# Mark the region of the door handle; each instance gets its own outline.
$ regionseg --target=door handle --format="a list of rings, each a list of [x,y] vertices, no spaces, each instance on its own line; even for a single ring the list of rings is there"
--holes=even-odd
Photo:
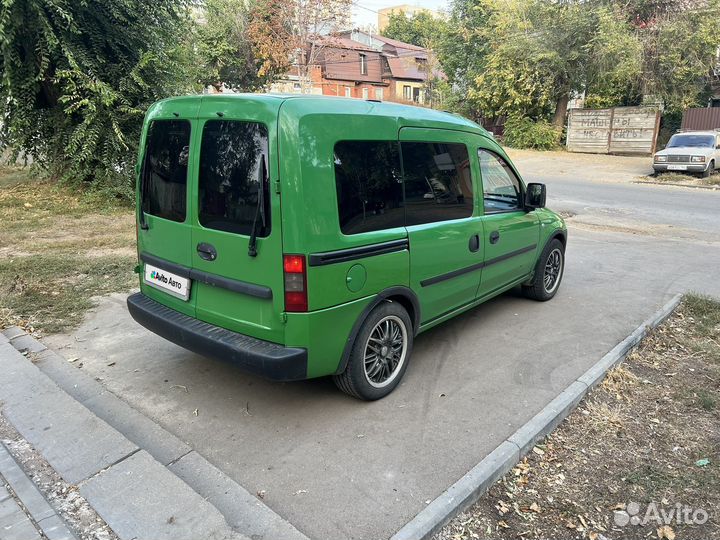
[[[478,234],[475,234],[470,237],[469,242],[469,250],[472,252],[476,252],[479,250],[480,246],[480,239]]]
[[[210,244],[201,242],[197,246],[197,251],[199,256],[203,259],[207,261],[214,261],[217,257],[217,252],[215,248]]]
[[[500,233],[497,231],[492,231],[489,236],[489,240],[491,244],[495,244],[499,241],[500,237]]]

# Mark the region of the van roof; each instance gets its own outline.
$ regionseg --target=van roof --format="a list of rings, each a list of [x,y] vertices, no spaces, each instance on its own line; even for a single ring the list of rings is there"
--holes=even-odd
[[[441,127],[447,129],[454,129],[471,132],[491,138],[490,133],[476,123],[463,117],[458,114],[416,106],[396,103],[392,102],[320,95],[237,93],[223,93],[219,94],[204,94],[192,96],[182,96],[167,98],[158,103],[169,103],[182,100],[186,103],[194,98],[200,102],[216,100],[248,99],[266,103],[270,105],[276,105],[278,109],[284,101],[292,100],[296,105],[302,104],[301,108],[302,114],[319,114],[331,103],[335,105],[342,102],[343,114],[350,114],[386,116],[400,118],[405,125],[416,125],[424,127]]]

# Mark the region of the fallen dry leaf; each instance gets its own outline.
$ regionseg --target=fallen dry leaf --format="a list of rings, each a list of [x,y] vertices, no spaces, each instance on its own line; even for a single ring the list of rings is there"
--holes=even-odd
[[[675,534],[672,528],[667,525],[658,528],[657,531],[658,538],[661,540],[665,539],[670,540],[675,540]]]

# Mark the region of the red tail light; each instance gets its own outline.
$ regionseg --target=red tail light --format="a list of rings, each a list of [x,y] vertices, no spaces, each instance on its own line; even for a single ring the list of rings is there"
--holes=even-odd
[[[285,309],[289,312],[307,312],[308,308],[306,262],[304,255],[293,255],[285,254],[283,258],[285,298]]]

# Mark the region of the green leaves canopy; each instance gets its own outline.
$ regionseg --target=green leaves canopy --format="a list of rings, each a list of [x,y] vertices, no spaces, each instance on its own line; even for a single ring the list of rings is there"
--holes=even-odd
[[[185,57],[190,49],[182,46],[188,22],[186,0],[5,0],[0,7],[0,66],[2,70],[0,97],[4,105],[0,144],[30,156],[57,178],[70,178],[79,182],[96,180],[128,195],[144,111],[155,100],[189,89],[187,67],[193,63]]]

